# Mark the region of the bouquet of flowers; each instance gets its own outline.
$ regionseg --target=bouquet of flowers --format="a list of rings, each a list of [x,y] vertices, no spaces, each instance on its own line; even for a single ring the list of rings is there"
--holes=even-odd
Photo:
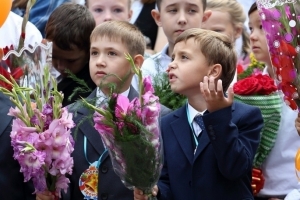
[[[282,90],[284,94],[284,99],[287,105],[288,105],[294,110],[299,109],[300,103],[299,95],[300,91],[300,59],[299,55],[300,49],[300,39],[299,35],[300,25],[299,21],[300,13],[300,4],[299,0],[289,0],[285,1],[273,0],[257,0],[257,4],[262,21],[262,25],[266,35],[272,64],[277,78],[279,82],[278,88]]]
[[[254,159],[253,165],[254,167],[252,176],[254,184],[252,184],[256,186],[253,190],[254,194],[258,193],[261,188],[263,187],[264,179],[261,172],[260,167],[270,152],[275,143],[280,122],[281,116],[281,110],[282,100],[277,92],[277,88],[275,85],[274,80],[267,75],[257,74],[259,75],[253,75],[251,76],[236,82],[233,87],[234,95],[235,100],[251,105],[256,106],[261,109],[262,116],[264,120],[264,126],[261,132],[261,140]]]
[[[250,61],[249,65],[245,66],[244,66],[240,63],[238,63],[237,68],[237,79],[240,80],[250,76],[255,75],[262,74],[262,72],[265,66],[264,64],[256,60],[256,59],[253,53],[250,53],[249,57]]]
[[[50,74],[48,66],[44,66],[44,70],[40,72],[42,82],[36,84],[36,88],[20,87],[13,78],[9,80],[0,74],[0,80],[11,86],[11,91],[1,86],[0,91],[9,96],[11,100],[15,105],[15,108],[10,108],[8,115],[14,116],[11,135],[11,142],[14,152],[14,157],[19,163],[21,167],[20,171],[24,174],[24,182],[32,180],[35,188],[35,192],[45,191],[46,190],[50,191],[55,195],[60,196],[61,189],[67,190],[69,179],[65,176],[72,173],[73,161],[71,154],[74,149],[74,142],[69,129],[75,126],[72,119],[72,115],[68,112],[67,108],[62,108],[61,103],[64,95],[57,91],[57,85],[56,81]],[[51,90],[52,85],[53,89]]]
[[[107,103],[100,107],[96,107],[83,100],[84,104],[95,111],[94,118],[95,128],[99,133],[109,153],[115,172],[120,178],[123,183],[130,189],[136,187],[142,190],[150,196],[153,186],[157,183],[163,163],[162,144],[158,119],[159,119],[160,106],[158,97],[154,95],[154,91],[149,77],[142,79],[142,74],[140,69],[136,67],[130,55],[126,55],[126,57],[132,65],[132,68],[139,78],[139,97],[135,98],[130,102],[127,97],[125,97],[112,91]]]
[[[17,47],[13,44],[4,48],[0,48],[0,72],[4,77],[10,81],[13,79],[18,82],[19,85],[23,86],[27,86],[31,85],[33,88],[36,83],[41,80],[36,80],[39,72],[39,68],[35,69],[32,65],[33,64],[38,67],[38,62],[41,57],[39,53],[41,48],[35,44],[33,44],[29,47],[25,48],[24,46],[26,25],[28,21],[30,11],[33,5],[35,4],[36,0],[29,0],[27,3],[26,12],[22,22],[21,33]],[[11,90],[12,86],[8,84],[3,81],[0,81],[0,86],[7,88],[5,89]]]

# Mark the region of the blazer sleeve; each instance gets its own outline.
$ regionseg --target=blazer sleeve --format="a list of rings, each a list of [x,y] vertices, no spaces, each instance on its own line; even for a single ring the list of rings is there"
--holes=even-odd
[[[253,161],[260,139],[260,133],[263,126],[263,119],[260,110],[255,107],[243,104],[236,104],[235,109],[232,113],[231,106],[203,116],[203,120],[209,137],[214,150],[215,157],[216,157],[219,169],[223,176],[231,180],[238,179],[248,173],[252,168]]]

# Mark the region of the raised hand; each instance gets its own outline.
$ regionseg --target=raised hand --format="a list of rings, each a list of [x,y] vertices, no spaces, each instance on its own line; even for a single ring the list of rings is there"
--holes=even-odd
[[[200,82],[200,90],[202,95],[206,102],[206,107],[209,112],[213,112],[232,105],[233,101],[233,90],[231,86],[228,90],[228,97],[226,97],[225,98],[222,84],[222,80],[219,79],[217,82],[217,87],[215,84],[215,78],[211,76],[211,77],[204,76],[203,81],[204,82]]]

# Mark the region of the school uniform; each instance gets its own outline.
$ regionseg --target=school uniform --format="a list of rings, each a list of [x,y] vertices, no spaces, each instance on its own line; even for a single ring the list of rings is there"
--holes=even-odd
[[[185,200],[189,199],[194,200],[214,200],[218,199],[227,200],[248,200],[253,199],[251,183],[252,162],[259,143],[260,136],[260,132],[263,126],[263,120],[259,109],[242,103],[234,102],[231,106],[211,113],[205,112],[202,118],[204,123],[199,138],[197,138],[198,146],[195,151],[195,142],[192,129],[188,121],[187,106],[184,106],[162,118],[161,126],[164,145],[164,164],[158,185],[159,189],[158,200]]]
[[[109,199],[114,200],[133,200],[133,191],[126,188],[114,171],[110,158],[108,154],[103,154],[105,150],[101,137],[97,130],[93,126],[93,122],[86,120],[82,122],[83,118],[94,113],[86,108],[82,107],[77,110],[76,109],[79,103],[77,103],[68,107],[71,109],[75,107],[75,114],[74,121],[79,127],[77,132],[75,131],[77,127],[72,130],[75,138],[75,144],[74,151],[72,155],[74,159],[74,165],[73,172],[70,178],[71,184],[70,182],[69,193],[62,199],[79,200],[83,200],[84,196],[79,189],[79,181],[81,174],[90,166],[89,162],[91,163],[98,160],[102,154],[101,165],[100,164],[98,171],[98,200],[104,199],[109,200]],[[131,86],[127,95],[130,101],[131,100],[138,96],[138,93]],[[161,114],[162,116],[172,111],[165,107],[161,107]],[[87,99],[95,99],[97,93],[95,89],[90,95]],[[85,137],[86,139],[86,146],[84,143]],[[83,123],[79,125],[80,121]]]
[[[32,194],[35,190],[31,181],[27,182],[24,182],[24,177],[20,170],[20,166],[17,160],[13,159],[13,148],[11,145],[11,140],[10,135],[12,128],[12,123],[13,117],[7,115],[9,108],[14,106],[7,96],[0,92],[0,114],[1,118],[0,127],[0,200],[34,200],[36,195]]]

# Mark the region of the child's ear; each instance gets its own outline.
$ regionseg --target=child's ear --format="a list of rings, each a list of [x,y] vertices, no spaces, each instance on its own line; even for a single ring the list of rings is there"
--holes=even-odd
[[[128,21],[130,21],[132,16],[133,11],[131,9],[128,14]]]
[[[142,55],[139,54],[133,57],[135,58],[133,59],[136,66],[136,67],[141,68],[142,64],[143,64],[144,58]]]
[[[222,70],[222,66],[219,64],[215,64],[211,66],[210,65],[210,69],[208,73],[208,77],[212,76],[216,78],[217,78],[221,77]]]
[[[243,31],[244,31],[243,27],[239,26],[236,26],[235,29],[234,39],[236,40],[237,39],[241,36]]]
[[[157,26],[161,27],[162,26],[161,22],[160,15],[159,11],[155,9],[154,8],[151,12],[151,14],[157,25]]]
[[[208,10],[204,11],[203,15],[202,22],[204,22],[211,16],[212,12],[211,10]]]

